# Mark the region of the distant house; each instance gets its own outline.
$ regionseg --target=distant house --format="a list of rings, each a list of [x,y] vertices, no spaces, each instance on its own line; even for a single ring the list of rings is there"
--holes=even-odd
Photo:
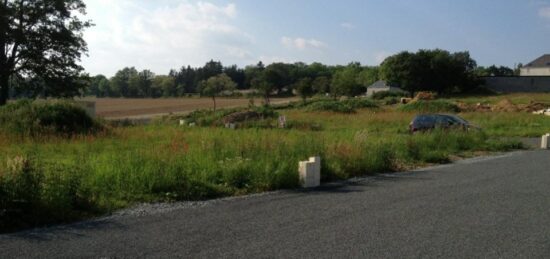
[[[404,92],[402,89],[394,85],[389,84],[385,81],[383,80],[379,80],[368,87],[367,90],[366,96],[371,96],[375,93],[378,92],[387,91]]]
[[[546,54],[531,62],[524,66],[520,69],[520,75],[523,76],[550,76],[550,54]]]

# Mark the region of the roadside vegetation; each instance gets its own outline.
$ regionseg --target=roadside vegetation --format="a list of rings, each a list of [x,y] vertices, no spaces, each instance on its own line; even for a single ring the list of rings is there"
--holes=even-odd
[[[400,52],[385,59],[380,66],[366,66],[354,61],[345,66],[316,63],[259,63],[241,68],[212,60],[201,67],[184,66],[165,75],[156,75],[149,70],[138,71],[133,67],[122,68],[111,79],[103,75],[89,76],[81,65],[80,58],[88,51],[83,32],[93,24],[75,13],[85,14],[86,7],[83,0],[61,1],[0,1],[2,30],[0,43],[5,51],[0,52],[0,204],[0,232],[75,220],[103,214],[141,202],[196,200],[299,187],[297,163],[315,154],[322,157],[322,180],[327,181],[406,169],[494,151],[507,151],[523,147],[516,137],[537,136],[547,132],[550,127],[548,118],[528,113],[547,105],[548,95],[532,96],[487,97],[480,76],[517,75],[517,70],[501,67],[480,68],[467,51],[454,53],[439,49]],[[212,110],[196,111],[184,116],[169,116],[148,125],[137,125],[94,120],[73,103],[61,101],[8,101],[25,98],[68,98],[81,96],[136,98],[187,97],[198,95],[212,99]],[[406,127],[415,114],[425,112],[456,112],[482,127],[483,131],[436,130],[430,133],[410,135]],[[413,98],[404,98],[402,93],[377,93],[370,99],[361,97],[372,84],[380,80],[399,87],[410,96],[424,91],[455,97],[435,100],[435,94],[427,93]],[[222,98],[228,96],[260,97],[263,103],[257,107],[251,98],[249,108],[220,109]],[[283,105],[274,105],[271,98],[299,96],[301,101]],[[475,98],[456,97],[457,94],[485,94]]]
[[[407,130],[407,125],[417,112],[402,111],[407,105],[380,105],[369,99],[353,99],[341,101],[329,100],[293,103],[275,110],[268,107],[262,107],[209,111],[198,111],[185,117],[171,116],[143,126],[115,127],[96,121],[88,125],[102,130],[83,130],[77,127],[68,135],[69,126],[62,126],[60,133],[55,126],[36,127],[32,134],[2,126],[0,133],[0,229],[6,231],[52,223],[65,222],[106,213],[141,202],[196,200],[299,187],[297,163],[313,155],[320,155],[322,159],[322,181],[329,181],[386,172],[398,171],[434,163],[447,163],[459,157],[466,157],[489,152],[505,151],[523,148],[522,143],[514,137],[539,136],[550,129],[550,121],[547,117],[521,112],[468,112],[459,114],[484,129],[480,131],[435,131],[430,133],[410,135]],[[55,122],[71,121],[73,111],[81,116],[80,111],[69,104],[40,104],[23,101],[0,108],[0,120],[9,121],[20,110],[27,113],[29,109]],[[244,111],[258,115],[235,130],[225,128],[224,121]],[[354,109],[353,113],[330,109],[310,110],[317,102],[348,106]],[[277,115],[284,115],[287,119],[287,128],[278,128]],[[179,119],[185,119],[185,126],[179,126]],[[433,103],[457,101],[447,99]]]

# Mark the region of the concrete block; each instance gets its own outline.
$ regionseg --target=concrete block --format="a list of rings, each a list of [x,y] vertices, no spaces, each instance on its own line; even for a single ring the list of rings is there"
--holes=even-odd
[[[312,157],[307,161],[303,161],[299,162],[299,167],[300,181],[303,188],[309,188],[316,187],[320,185],[320,177],[321,161],[321,157]]]
[[[279,116],[278,121],[278,127],[281,128],[286,128],[286,116],[282,115],[284,116]]]
[[[550,134],[546,134],[542,136],[541,144],[541,148],[544,149],[550,149]]]
[[[225,126],[225,128],[232,129],[236,129],[236,124],[234,123],[226,123]]]

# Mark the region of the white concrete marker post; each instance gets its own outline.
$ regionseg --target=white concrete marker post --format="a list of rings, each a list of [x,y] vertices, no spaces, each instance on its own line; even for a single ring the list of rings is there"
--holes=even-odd
[[[542,136],[541,147],[541,149],[550,149],[550,144],[549,140],[550,138],[550,134],[546,134]]]
[[[310,157],[309,161],[303,161],[299,162],[299,166],[300,182],[302,183],[302,187],[309,188],[316,187],[320,185],[320,177],[321,161],[321,157]]]

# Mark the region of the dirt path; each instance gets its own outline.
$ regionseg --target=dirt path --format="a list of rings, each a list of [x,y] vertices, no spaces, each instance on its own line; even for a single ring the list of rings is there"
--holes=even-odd
[[[184,113],[199,109],[207,109],[212,107],[212,100],[208,98],[170,98],[148,99],[116,98],[95,98],[91,99],[84,99],[87,101],[96,101],[96,115],[108,119],[137,118],[145,118],[174,113]],[[227,108],[245,106],[249,104],[249,99],[243,98],[217,98],[217,108]],[[271,103],[278,104],[298,100],[298,98],[293,97],[291,98],[273,98]],[[259,98],[254,100],[256,104],[261,104],[261,99]]]

